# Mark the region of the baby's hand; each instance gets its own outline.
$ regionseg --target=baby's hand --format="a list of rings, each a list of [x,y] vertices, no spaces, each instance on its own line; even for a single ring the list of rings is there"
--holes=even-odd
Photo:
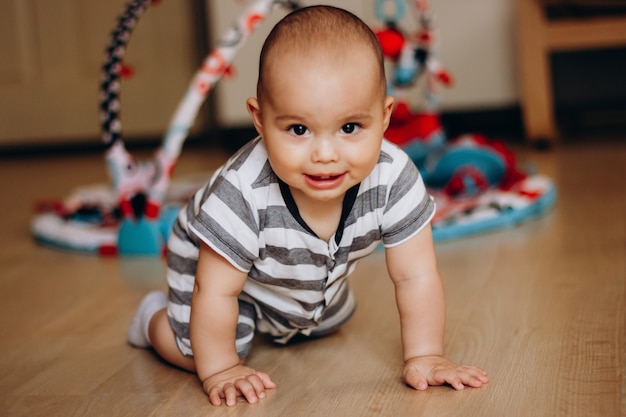
[[[405,363],[402,379],[408,385],[418,390],[426,390],[429,385],[442,385],[446,383],[450,384],[455,390],[462,390],[466,385],[477,388],[489,382],[487,372],[479,368],[472,366],[458,365],[440,356],[423,356],[409,359]]]
[[[208,396],[211,404],[218,406],[222,404],[222,400],[225,400],[227,406],[231,406],[235,405],[237,401],[237,397],[242,396],[249,403],[255,403],[261,398],[265,398],[265,390],[276,388],[276,385],[266,373],[257,371],[249,367],[241,365],[238,365],[209,377],[202,381],[203,389]]]

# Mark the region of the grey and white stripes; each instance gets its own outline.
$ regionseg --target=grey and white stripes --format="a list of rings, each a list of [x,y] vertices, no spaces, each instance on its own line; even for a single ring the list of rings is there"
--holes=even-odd
[[[317,237],[306,225],[299,222],[281,188],[279,180],[271,169],[262,139],[257,138],[246,145],[215,173],[205,188],[199,190],[181,212],[168,242],[168,283],[170,287],[170,301],[168,314],[182,352],[192,356],[188,333],[191,297],[200,241],[205,242],[237,268],[248,273],[248,279],[240,297],[240,316],[237,335],[237,348],[241,357],[247,355],[254,330],[271,334],[278,342],[286,342],[297,333],[317,335],[328,333],[342,325],[354,312],[356,304],[346,279],[354,269],[358,260],[372,252],[381,242],[388,247],[399,244],[416,234],[429,222],[434,212],[434,203],[427,193],[417,170],[406,154],[394,145],[384,140],[378,163],[372,173],[360,184],[352,206],[342,221],[343,229],[327,242]]]

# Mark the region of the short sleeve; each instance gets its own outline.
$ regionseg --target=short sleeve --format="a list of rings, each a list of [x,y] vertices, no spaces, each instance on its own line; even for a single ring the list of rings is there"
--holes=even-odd
[[[197,215],[190,220],[189,227],[192,233],[229,261],[234,266],[241,271],[248,272],[252,267],[254,261],[258,256],[258,242],[259,230],[257,217],[249,189],[237,174],[237,172],[230,170],[214,182],[205,201],[201,205]]]
[[[383,244],[387,247],[397,246],[416,234],[429,223],[435,213],[435,202],[428,193],[418,170],[412,161],[407,157],[400,159],[399,173],[393,182],[389,184],[387,202],[383,215],[382,232]]]

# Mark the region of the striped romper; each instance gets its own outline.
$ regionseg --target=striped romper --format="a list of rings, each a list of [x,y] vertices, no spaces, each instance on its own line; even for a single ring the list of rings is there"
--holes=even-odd
[[[175,334],[178,347],[185,356],[192,356],[189,335],[190,307],[200,243],[204,242],[230,262],[236,268],[249,274],[239,300],[239,315],[236,344],[237,353],[243,358],[249,353],[255,331],[271,335],[278,343],[285,343],[297,334],[318,336],[334,331],[350,318],[356,306],[347,278],[354,270],[358,260],[374,251],[381,241],[387,247],[398,245],[418,233],[432,218],[435,207],[414,164],[401,149],[384,140],[378,162],[369,176],[346,193],[340,224],[334,236],[328,242],[318,238],[301,218],[289,189],[271,170],[263,140],[257,138],[244,146],[217,171],[205,187],[197,191],[180,213],[168,241],[167,272],[169,291],[168,317]]]

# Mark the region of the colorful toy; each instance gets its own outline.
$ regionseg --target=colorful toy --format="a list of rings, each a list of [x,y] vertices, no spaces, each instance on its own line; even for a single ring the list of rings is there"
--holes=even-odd
[[[33,236],[40,243],[74,251],[107,255],[160,255],[178,211],[192,193],[205,182],[209,175],[171,183],[172,173],[191,125],[201,105],[216,82],[230,71],[230,65],[236,53],[257,25],[278,5],[293,9],[298,7],[297,2],[286,0],[258,0],[249,7],[208,56],[193,78],[171,121],[160,148],[156,152],[152,161],[136,161],[124,147],[120,117],[120,77],[132,76],[133,70],[122,63],[133,30],[149,6],[156,4],[158,0],[132,0],[119,20],[108,47],[101,88],[102,138],[106,146],[106,162],[113,186],[81,187],[63,201],[44,202],[39,207],[31,225]],[[438,62],[432,14],[427,0],[412,0],[420,28],[415,33],[407,34],[400,30],[400,23],[407,11],[405,0],[374,0],[376,15],[385,27],[376,31],[385,56],[393,66],[388,83],[389,91],[397,100],[386,137],[405,149],[418,166],[439,208],[433,222],[433,233],[436,240],[450,239],[513,225],[542,214],[554,204],[556,191],[550,178],[529,174],[517,169],[514,154],[500,142],[487,139],[481,135],[467,135],[448,141],[438,114],[440,87],[452,87],[452,77]],[[414,112],[409,101],[409,92],[420,85],[424,85],[426,104],[424,109]],[[389,4],[395,13],[387,14]]]
[[[293,0],[258,0],[249,7],[208,56],[193,78],[172,119],[161,146],[156,152],[153,161],[137,162],[127,151],[122,140],[122,131],[120,117],[120,76],[130,70],[122,64],[124,55],[133,30],[148,7],[158,2],[154,0],[133,0],[127,6],[111,36],[103,71],[100,106],[102,122],[102,138],[106,146],[105,157],[113,187],[114,199],[99,193],[85,192],[73,194],[68,201],[45,206],[33,220],[31,229],[35,238],[40,242],[67,249],[105,254],[144,255],[160,255],[173,221],[172,210],[168,209],[167,193],[174,168],[191,125],[201,105],[217,81],[229,70],[229,66],[238,50],[253,31],[278,4],[292,9],[298,6]]]
[[[380,0],[375,3],[377,18],[384,24],[384,28],[375,31],[385,56],[393,65],[393,71],[389,77],[388,90],[396,99],[396,105],[386,135],[387,139],[403,147],[416,164],[421,168],[427,156],[445,144],[445,136],[438,114],[438,91],[441,86],[450,87],[453,83],[451,75],[440,65],[436,55],[435,35],[428,2],[424,0],[413,1],[418,17],[419,28],[415,33],[407,34],[400,30],[400,22],[404,17],[407,9],[404,0],[393,0],[395,12],[392,17],[384,13],[385,1]],[[426,85],[424,89],[426,102],[425,108],[418,112],[413,111],[409,102],[409,92],[422,79]]]
[[[402,147],[417,165],[431,194],[435,198],[438,207],[437,214],[433,221],[433,234],[437,240],[456,238],[470,234],[514,225],[543,213],[554,204],[556,194],[552,181],[545,177],[530,175],[517,168],[515,156],[502,142],[490,140],[479,134],[467,134],[451,140],[447,139],[438,114],[438,99],[440,87],[451,87],[453,83],[451,76],[437,60],[434,26],[428,0],[414,0],[413,5],[417,14],[419,29],[411,35],[401,31],[399,23],[405,16],[407,6],[403,0],[375,1],[376,17],[385,25],[376,34],[382,46],[383,53],[393,66],[393,70],[388,79],[388,90],[397,100],[385,138]],[[424,110],[414,111],[409,102],[409,91],[419,85],[421,80],[424,86],[425,100]],[[386,6],[392,6],[395,12],[391,15],[384,13],[391,8]]]

